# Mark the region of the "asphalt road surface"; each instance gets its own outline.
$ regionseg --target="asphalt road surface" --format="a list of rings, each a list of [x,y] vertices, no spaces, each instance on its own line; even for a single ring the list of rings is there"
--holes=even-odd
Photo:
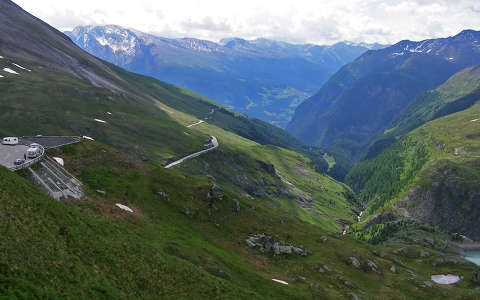
[[[213,150],[217,148],[219,145],[218,141],[217,141],[216,137],[212,136],[212,141],[213,147],[191,154],[185,157],[171,163],[166,166],[165,167],[165,168],[169,168],[173,166],[177,165],[185,161],[185,160],[200,156],[201,155],[208,152]]]
[[[0,165],[1,165],[7,168],[11,168],[14,167],[14,163],[15,159],[21,158],[23,159],[28,147],[24,145],[6,145],[0,144]]]

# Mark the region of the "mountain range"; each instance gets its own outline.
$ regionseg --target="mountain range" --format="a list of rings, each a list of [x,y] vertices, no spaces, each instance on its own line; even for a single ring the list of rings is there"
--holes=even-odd
[[[342,68],[327,81],[315,95],[305,101],[298,107],[292,120],[286,130],[309,144],[325,147],[336,148],[346,151],[353,161],[358,161],[378,134],[391,127],[400,114],[419,93],[435,88],[444,82],[455,73],[480,61],[480,31],[466,30],[453,37],[427,40],[419,42],[402,41],[383,49],[367,52]]]
[[[385,231],[393,231],[388,234],[392,236],[395,231],[390,229],[402,221],[423,223],[437,226],[449,232],[465,235],[475,240],[480,240],[480,232],[476,223],[480,215],[477,203],[480,199],[479,180],[480,169],[479,160],[479,149],[480,138],[479,131],[480,109],[478,101],[480,100],[480,67],[476,64],[457,73],[436,89],[423,93],[412,101],[408,108],[402,112],[401,117],[396,126],[384,134],[391,142],[354,167],[347,176],[347,182],[360,193],[361,197],[367,208],[362,225],[358,224],[356,228],[367,227],[367,231],[358,233],[360,237],[371,239],[385,239]]]
[[[480,123],[480,69],[472,31],[465,31],[455,37],[422,43],[404,42],[383,50],[371,50],[335,74],[321,90],[323,102],[315,104],[315,97],[305,102],[314,110],[324,103],[329,111],[318,116],[323,124],[338,118],[348,125],[334,129],[340,138],[314,142],[331,148],[327,151],[308,145],[278,127],[244,115],[189,90],[129,71],[81,50],[70,38],[8,0],[0,0],[0,134],[4,136],[41,135],[85,136],[80,142],[47,151],[46,155],[63,159],[65,169],[83,183],[83,198],[57,201],[37,188],[28,170],[13,172],[0,166],[0,250],[0,297],[8,299],[434,299],[477,299],[480,273],[477,266],[463,259],[464,250],[480,238],[478,227]],[[334,169],[341,164],[340,156],[358,161],[342,183],[328,176],[322,168]],[[460,281],[450,285],[438,284],[433,277],[449,274]],[[200,151],[200,155],[166,169],[167,163]],[[358,130],[358,144],[349,143],[355,126]],[[362,97],[360,103],[353,101],[352,87]],[[204,152],[213,136],[219,144]],[[365,78],[369,80],[367,93],[360,92]],[[250,54],[252,41],[240,47]],[[381,114],[395,116],[388,123]],[[366,124],[356,123],[363,114]],[[412,85],[418,92],[403,90]],[[204,49],[208,46],[196,44],[193,48]],[[129,49],[130,42],[118,49]]]
[[[70,31],[65,32],[76,44],[86,51],[109,62],[133,72],[149,76],[190,89],[241,113],[263,120],[281,127],[285,127],[299,104],[314,93],[330,76],[345,64],[353,60],[369,49],[378,49],[384,46],[377,44],[357,44],[344,42],[329,46],[321,46],[309,44],[293,44],[266,39],[246,40],[238,38],[223,39],[219,43],[191,38],[169,39],[114,25],[105,26],[79,26]]]

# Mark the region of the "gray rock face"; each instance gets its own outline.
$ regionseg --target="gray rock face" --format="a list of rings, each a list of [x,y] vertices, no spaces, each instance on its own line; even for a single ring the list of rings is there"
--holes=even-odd
[[[338,279],[341,283],[347,287],[351,288],[353,289],[357,287],[352,283],[344,278],[345,277],[340,276],[339,278],[338,276]]]
[[[393,264],[390,269],[390,270],[392,273],[396,273],[396,268]]]
[[[439,258],[435,259],[432,263],[432,266],[439,266],[454,265],[465,264],[466,262],[455,258],[453,257],[445,257],[443,258]]]
[[[423,281],[425,282],[420,282],[419,285],[420,287],[425,288],[429,288],[433,287],[433,283],[430,281]]]
[[[358,259],[354,257],[349,257],[348,260],[351,265],[358,269],[359,269],[361,265]]]
[[[362,299],[355,294],[351,292],[349,292],[348,295],[350,298],[350,299],[355,300],[360,300]]]
[[[322,236],[316,240],[318,241],[316,242],[323,243],[325,242],[329,239],[325,236]]]
[[[235,213],[239,213],[240,211],[240,204],[238,200],[235,200],[235,204],[234,211]]]
[[[292,249],[293,247],[289,245],[280,245],[279,243],[275,243],[273,246],[274,252],[276,255],[283,254],[290,254],[292,253]]]
[[[478,270],[474,272],[473,277],[472,279],[475,283],[480,284],[480,270]]]
[[[159,191],[156,191],[157,196],[158,195],[167,201],[170,202],[170,198],[169,197],[166,193],[166,192],[162,190],[157,190]]]
[[[426,251],[423,251],[423,249],[420,253],[420,257],[425,258],[430,256],[430,253]]]
[[[214,183],[210,189],[207,195],[207,199],[211,200],[212,199],[223,200],[224,195],[223,192],[218,185]]]
[[[370,260],[368,260],[367,264],[371,271],[376,272],[374,273],[380,274],[382,273],[379,269],[376,263]]]
[[[409,248],[407,247],[402,247],[404,248],[400,248],[393,251],[394,255],[395,254],[407,255],[409,252]]]
[[[303,249],[286,243],[275,238],[274,236],[266,234],[258,234],[249,236],[245,241],[248,247],[257,250],[261,253],[266,253],[264,254],[272,253],[275,255],[289,255],[293,253],[302,256],[307,256],[308,252]]]
[[[478,221],[480,214],[480,206],[478,206],[480,199],[480,189],[478,184],[471,184],[478,182],[479,178],[478,172],[459,172],[459,166],[455,163],[449,160],[445,160],[440,162],[435,169],[429,170],[428,177],[433,183],[430,187],[413,187],[405,198],[399,202],[399,206],[407,210],[409,215],[420,222],[437,226],[447,231],[460,233],[476,240],[480,239],[480,226],[478,226]]]
[[[307,280],[307,278],[303,276],[297,276],[297,278],[293,281],[296,282],[306,282]]]

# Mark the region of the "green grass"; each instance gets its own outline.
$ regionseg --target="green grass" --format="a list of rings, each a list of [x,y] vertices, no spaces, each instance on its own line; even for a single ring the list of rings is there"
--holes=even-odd
[[[394,127],[388,129],[383,133],[388,137],[401,136],[431,120],[450,114],[466,109],[473,105],[480,97],[478,90],[480,87],[480,69],[477,65],[465,69],[455,74],[443,84],[434,90],[424,92],[419,94],[400,114],[394,123]]]
[[[65,159],[66,167],[84,182],[86,199],[58,202],[49,198],[19,176],[4,169],[0,169],[0,204],[2,215],[0,226],[2,231],[0,265],[1,295],[5,297],[77,299],[83,298],[125,299],[256,299],[343,299],[351,290],[364,299],[404,299],[451,298],[474,299],[474,286],[468,279],[474,267],[468,264],[433,268],[429,262],[442,254],[436,252],[424,263],[417,263],[414,257],[403,257],[391,254],[393,247],[376,248],[349,238],[327,233],[284,212],[226,189],[224,199],[214,201],[217,210],[211,208],[205,198],[211,185],[210,179],[146,165],[97,142],[81,142],[49,153]],[[249,233],[270,232],[291,243],[303,246],[313,254],[307,257],[277,257],[252,253],[243,242]],[[465,276],[465,280],[453,287],[418,288],[417,283],[426,280],[433,273],[453,273]],[[348,256],[356,256],[365,267],[367,260],[374,260],[384,274],[378,275],[364,268],[357,270],[346,263]],[[134,209],[134,215],[115,208],[114,203],[122,203]],[[271,278],[286,280],[291,285],[285,286],[272,282]],[[233,212],[234,200],[240,201],[241,210],[237,214]],[[418,278],[413,281],[408,280],[407,269],[416,273]],[[320,273],[318,268],[327,264],[332,272]],[[397,265],[398,275],[387,271],[392,264]],[[340,276],[352,283],[353,289],[343,284]],[[384,259],[376,255],[381,249],[388,253]],[[325,243],[316,242],[321,235],[328,236]],[[106,196],[97,195],[96,189],[106,190]],[[156,193],[161,190],[167,193],[168,200]],[[182,212],[187,206],[192,214],[188,217]],[[299,276],[307,277],[306,282],[294,280]]]
[[[52,70],[30,63],[16,61],[33,70],[32,72],[24,72],[20,75],[7,75],[0,83],[0,87],[4,93],[0,107],[1,111],[0,116],[3,125],[0,131],[1,135],[32,135],[36,134],[51,135],[86,135],[124,150],[138,152],[145,155],[158,162],[164,161],[170,157],[187,153],[201,146],[206,136],[198,135],[185,136],[183,127],[168,117],[166,113],[156,108],[153,103],[138,100],[125,95],[117,94],[105,89],[93,87],[89,84],[65,73]],[[108,124],[96,123],[93,118],[105,120]],[[112,115],[106,113],[111,111]]]
[[[277,207],[281,207],[305,220],[333,231],[340,230],[339,220],[351,222],[355,219],[353,211],[355,207],[349,202],[353,199],[350,189],[317,172],[318,167],[315,162],[298,153],[274,146],[261,146],[265,144],[283,145],[305,152],[310,151],[282,130],[227,110],[211,101],[188,91],[147,77],[137,75],[112,67],[127,84],[128,91],[139,91],[138,94],[126,93],[118,94],[103,88],[95,87],[64,72],[52,70],[30,62],[14,60],[33,71],[15,75],[7,76],[0,81],[0,88],[6,92],[0,104],[2,126],[0,133],[6,136],[37,135],[86,135],[158,166],[170,159],[183,157],[189,153],[203,149],[203,142],[213,135],[220,139],[221,151],[209,154],[205,159],[213,161],[209,172],[229,184],[229,188],[238,192],[249,191],[252,195],[260,186],[264,191],[254,196],[265,200]],[[307,211],[296,205],[296,198],[307,193],[314,201],[313,211]],[[259,162],[273,164],[286,179],[294,184],[296,188],[290,188],[275,174],[270,174]],[[193,164],[189,171],[199,175],[204,175],[201,170],[204,158],[186,163],[185,168]],[[233,175],[239,165],[248,178],[245,185],[236,176],[221,176],[222,172],[230,171]],[[190,128],[186,126],[208,116],[206,122]],[[105,120],[106,124],[95,122],[94,118]],[[234,163],[224,167],[233,158]],[[314,152],[323,161],[320,153]]]
[[[232,189],[262,198],[274,206],[281,208],[311,223],[319,225],[325,229],[338,232],[341,228],[340,220],[351,222],[355,221],[356,200],[352,191],[346,186],[323,174],[317,172],[315,164],[308,158],[296,152],[278,147],[261,145],[211,124],[207,122],[188,128],[188,132],[198,132],[215,136],[220,144],[220,149],[186,162],[177,167],[187,172],[202,175],[211,175],[226,184]],[[160,107],[181,124],[192,124],[198,122],[195,118],[158,102]],[[309,210],[303,209],[296,203],[301,195],[309,195],[313,200],[313,207]],[[272,165],[278,174],[265,168],[265,165]]]
[[[413,198],[401,205],[415,215],[429,216],[434,211],[438,214],[445,214],[441,207],[453,207],[449,211],[450,219],[460,219],[465,229],[475,228],[467,225],[474,223],[477,218],[475,210],[465,211],[464,207],[468,207],[472,201],[468,195],[475,192],[478,188],[478,175],[480,168],[478,161],[480,157],[480,123],[471,121],[478,118],[480,114],[480,105],[476,104],[469,109],[431,121],[401,138],[372,159],[363,162],[354,167],[347,177],[347,182],[352,185],[355,190],[362,190],[360,197],[367,206],[361,225],[366,224],[373,217],[383,212],[398,213],[392,206],[399,206],[399,201],[405,198],[414,188],[418,189]],[[430,216],[427,220],[447,230],[457,230],[445,220]],[[423,211],[422,203],[431,198],[436,202],[430,211]],[[449,186],[453,186],[466,195],[449,195],[450,191]],[[441,186],[448,186],[444,190]]]

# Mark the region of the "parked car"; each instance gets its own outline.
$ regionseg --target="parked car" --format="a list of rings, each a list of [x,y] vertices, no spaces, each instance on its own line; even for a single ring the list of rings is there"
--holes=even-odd
[[[31,148],[40,148],[41,146],[41,145],[37,143],[33,143],[28,146]]]
[[[1,143],[5,145],[17,145],[18,143],[18,137],[6,137],[4,138],[3,138]]]
[[[19,159],[15,159],[14,164],[14,165],[18,166],[19,165],[23,165],[21,164],[25,163],[25,159],[21,158]]]
[[[39,157],[42,153],[42,152],[41,148],[28,148],[26,153],[26,157],[31,159]]]

